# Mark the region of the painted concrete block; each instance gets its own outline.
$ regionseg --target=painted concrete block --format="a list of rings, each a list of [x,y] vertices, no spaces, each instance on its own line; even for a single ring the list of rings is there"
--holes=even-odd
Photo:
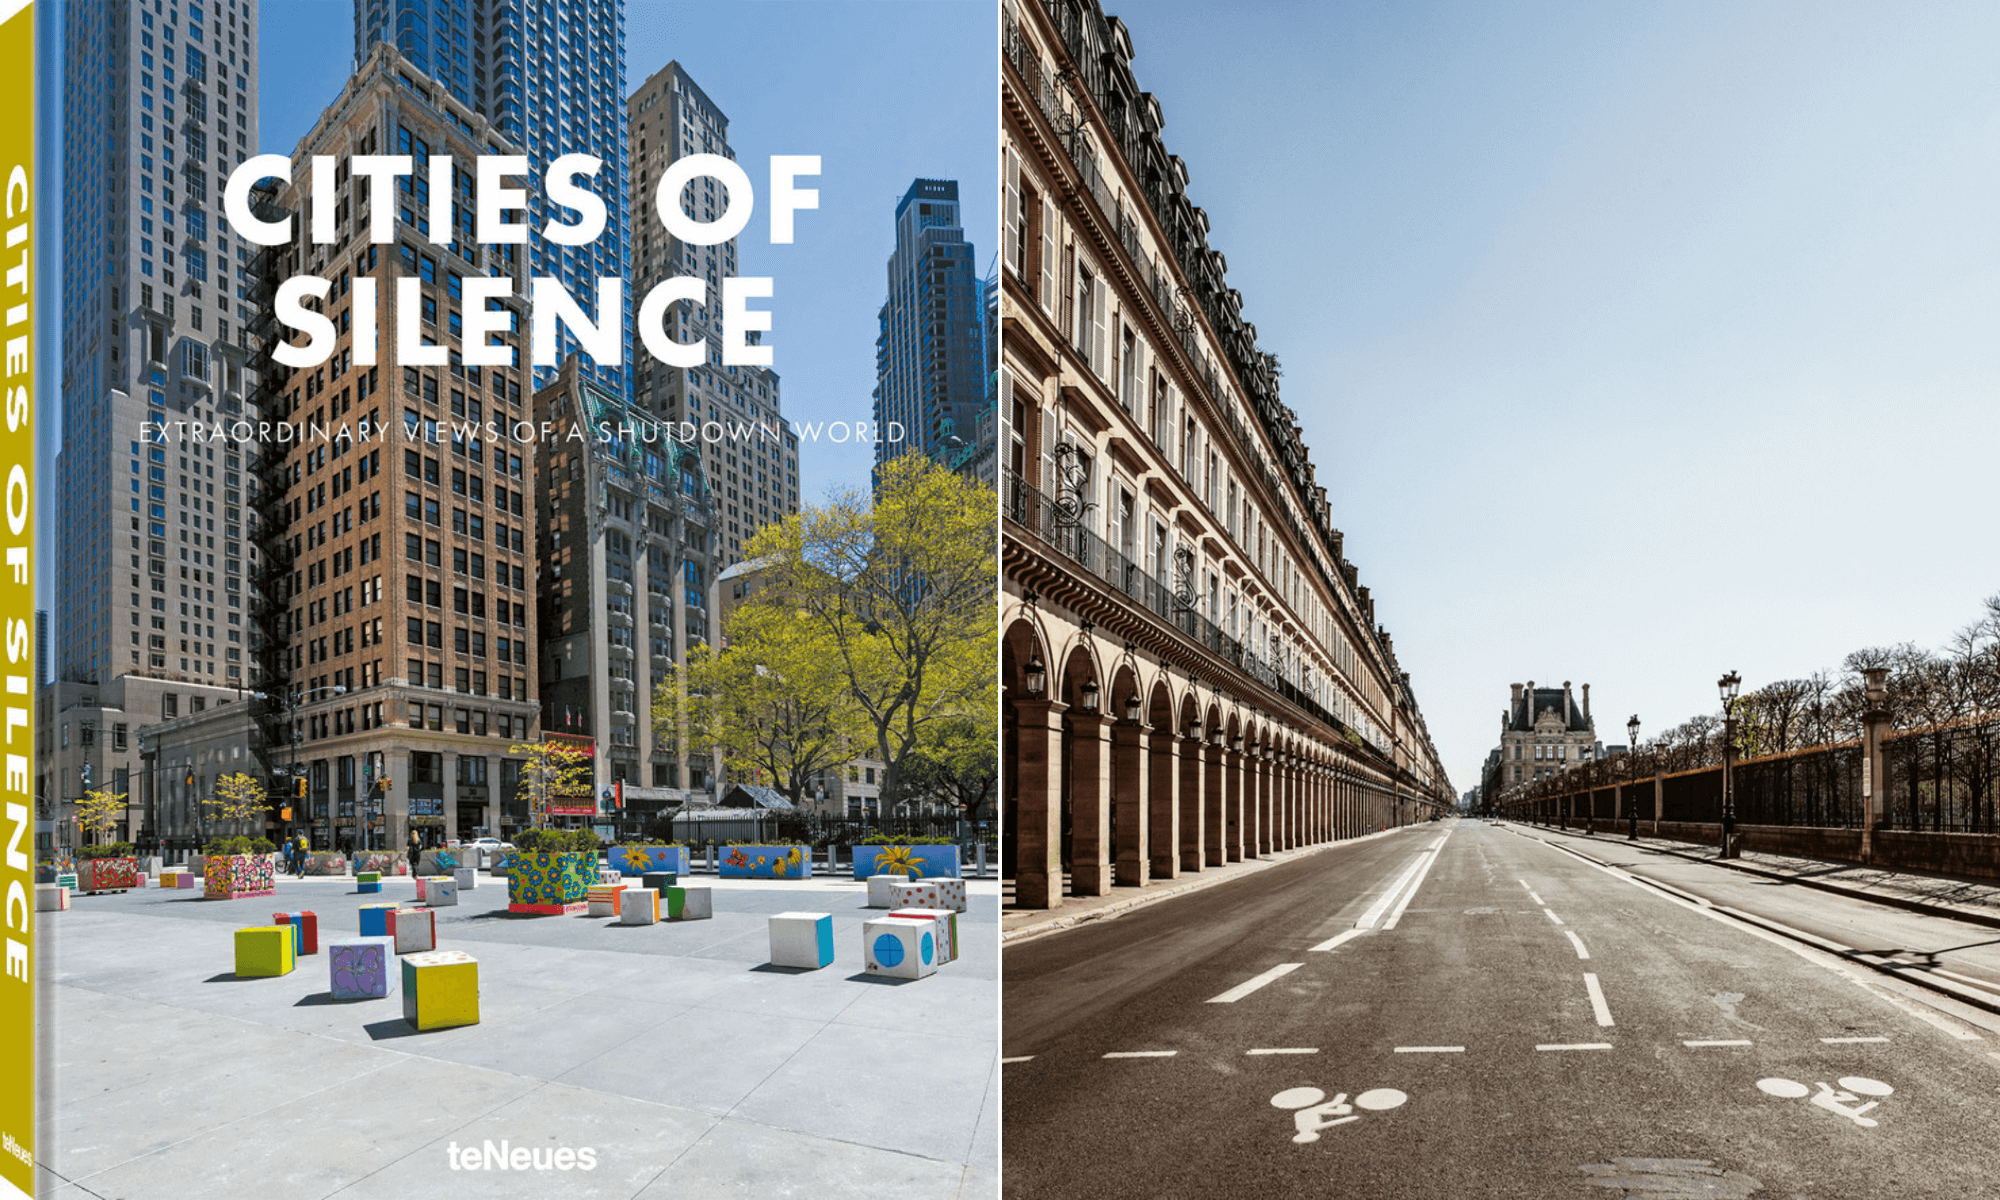
[[[328,954],[331,993],[335,999],[362,999],[387,997],[390,976],[390,963],[395,957],[393,939],[386,937],[357,937],[329,941]]]
[[[207,899],[233,899],[273,895],[275,891],[275,866],[269,854],[245,854],[211,857],[204,859],[205,895]]]
[[[313,911],[304,911],[273,914],[273,924],[291,924],[300,927],[301,954],[310,955],[318,953],[317,918]]]
[[[696,887],[669,887],[662,893],[666,910],[666,919],[675,921],[712,919],[713,915],[712,889],[706,886]]]
[[[959,847],[947,845],[919,845],[915,846],[856,846],[853,851],[853,869],[855,879],[866,879],[878,872],[908,875],[912,878],[931,879],[960,876]]]
[[[457,881],[450,877],[434,877],[430,882],[426,903],[431,907],[456,906],[459,902]]]
[[[362,882],[357,884],[357,892],[363,894],[381,894],[383,885],[378,881]]]
[[[913,882],[904,884],[892,885],[889,890],[893,902],[891,908],[939,908],[937,884],[929,882]]]
[[[477,871],[470,867],[459,867],[452,873],[459,891],[470,890],[476,888]]]
[[[787,912],[769,917],[770,961],[775,966],[809,969],[820,969],[832,964],[834,953],[831,913]]]
[[[933,923],[883,917],[863,922],[864,948],[864,969],[866,973],[906,979],[918,979],[935,974],[937,967],[937,936]]]
[[[599,870],[598,877],[599,885],[609,885],[621,883],[623,879],[622,873],[613,869],[605,868]]]
[[[38,911],[61,911],[70,909],[71,890],[54,883],[36,884],[37,907]]]
[[[357,882],[363,883],[376,882],[380,882],[381,876],[380,871],[357,871],[356,876]]]
[[[595,917],[614,917],[619,915],[619,893],[625,890],[625,884],[614,884],[593,886],[587,890],[588,915]]]
[[[419,1031],[475,1024],[479,1021],[477,962],[473,957],[461,951],[429,951],[409,955],[401,959],[404,1018]]]
[[[186,885],[181,881],[187,874],[184,868],[164,868],[159,874],[158,886],[163,889],[179,888]]]
[[[71,891],[78,891],[78,877],[75,871],[63,872],[59,871],[56,876],[56,884]]]
[[[176,876],[175,883],[178,888],[187,889],[197,889],[200,885],[200,878],[197,874],[187,871],[182,871]]]
[[[296,932],[288,926],[266,926],[237,929],[235,936],[235,972],[239,977],[276,976],[292,973],[296,964]]]
[[[952,878],[927,881],[937,889],[937,907],[943,908],[962,913],[968,911],[968,903],[966,885],[963,879]]]
[[[678,874],[669,872],[646,872],[641,877],[641,886],[647,888],[662,892],[666,889],[677,885],[678,879]]]
[[[620,891],[618,899],[620,921],[624,924],[653,924],[659,921],[659,892],[650,888],[625,888]]]
[[[586,893],[591,881],[597,878],[600,867],[595,854],[587,852],[531,852],[517,850],[509,852],[509,911],[542,915],[561,915],[587,912]]]
[[[888,914],[891,919],[901,919],[931,922],[937,935],[937,960],[940,966],[950,963],[958,957],[956,913],[940,909],[909,908],[893,910]]]
[[[764,878],[797,879],[809,878],[812,873],[812,863],[804,846],[739,845],[729,847],[718,864],[718,874],[725,878]]]
[[[361,936],[393,936],[393,915],[399,906],[394,903],[364,904],[359,911],[359,932]]]
[[[908,875],[892,874],[874,874],[867,877],[868,893],[868,908],[887,908],[898,907],[890,888],[909,883]]]
[[[394,911],[389,931],[394,940],[396,953],[400,954],[436,950],[436,936],[435,913],[429,909],[404,908]]]

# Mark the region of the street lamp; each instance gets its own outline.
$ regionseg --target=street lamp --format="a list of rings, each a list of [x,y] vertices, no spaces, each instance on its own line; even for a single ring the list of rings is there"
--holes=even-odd
[[[1127,697],[1124,706],[1124,718],[1127,723],[1135,724],[1139,721],[1140,706],[1139,694],[1135,691]]]
[[[1084,714],[1093,714],[1098,711],[1099,688],[1094,679],[1086,679],[1079,691],[1079,707]]]
[[[1736,719],[1733,707],[1739,693],[1741,681],[1738,673],[1732,670],[1717,682],[1724,709],[1722,824],[1720,858],[1738,858],[1739,852],[1734,843],[1735,817],[1733,786],[1733,768],[1735,756]]]
[[[1628,786],[1628,792],[1636,781],[1636,747],[1640,724],[1639,718],[1634,714],[1627,723],[1629,743],[1628,762],[1628,774],[1633,783]],[[1628,840],[1636,842],[1637,830],[1637,806],[1636,795],[1628,795],[1628,807],[1629,823]]]
[[[1864,749],[1862,763],[1862,787],[1861,857],[1863,862],[1872,862],[1872,832],[1878,816],[1887,814],[1880,801],[1887,793],[1888,783],[1882,753],[1882,731],[1890,716],[1887,706],[1886,667],[1865,668]]]
[[[1044,694],[1047,681],[1046,667],[1037,653],[1031,650],[1030,657],[1023,670],[1023,680],[1026,691],[1031,698],[1039,698]]]

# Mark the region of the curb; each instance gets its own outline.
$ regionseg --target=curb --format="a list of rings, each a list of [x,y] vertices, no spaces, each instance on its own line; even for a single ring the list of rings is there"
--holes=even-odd
[[[1201,881],[1160,891],[1150,895],[1142,894],[1083,914],[1051,920],[1001,934],[1002,947],[1071,929],[1095,921],[1123,915],[1131,911],[1200,891],[1246,877],[1255,872],[1244,871],[1209,878]],[[1405,826],[1288,851],[1285,859],[1257,859],[1273,867],[1315,856],[1338,847],[1346,847],[1389,836],[1416,826]]]
[[[1760,877],[1910,911],[1964,921],[2000,929],[2000,914],[1960,905],[1878,893],[1842,884],[1792,875],[1766,868],[1651,844],[1646,844],[1647,849]],[[1591,834],[1570,835],[1584,838],[1587,845],[1596,841]],[[1829,862],[1828,865],[1850,866],[1859,865]]]

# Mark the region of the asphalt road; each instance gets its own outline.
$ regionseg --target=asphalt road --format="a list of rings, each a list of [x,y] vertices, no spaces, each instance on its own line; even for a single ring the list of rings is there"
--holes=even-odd
[[[2000,1195],[2000,1023],[1909,998],[1916,989],[1607,871],[1515,829],[1465,821],[1430,824],[1007,949],[1003,956],[1003,1184],[1008,1197],[1354,1196],[1359,1197],[1977,1197]],[[1835,911],[1828,896],[1782,902],[1817,910],[1847,945],[1988,942],[1994,931],[1888,910]],[[1659,867],[1683,886],[1739,887],[1721,867],[1690,863]],[[1753,912],[1756,893],[1727,901]]]

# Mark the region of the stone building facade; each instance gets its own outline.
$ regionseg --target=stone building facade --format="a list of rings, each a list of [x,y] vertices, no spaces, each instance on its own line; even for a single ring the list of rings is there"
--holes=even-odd
[[[1343,545],[1292,412],[1279,398],[1276,360],[1262,351],[1187,190],[1187,166],[1163,147],[1161,105],[1134,82],[1130,33],[1092,0],[1018,0],[1003,7],[1002,128],[1004,195],[1001,266],[1002,740],[1003,866],[1023,907],[1034,907],[1402,823],[1449,811],[1454,799],[1412,690]]]
[[[1567,680],[1558,688],[1539,688],[1531,681],[1512,684],[1509,707],[1502,712],[1498,758],[1488,757],[1487,795],[1494,796],[1517,785],[1551,777],[1573,766],[1602,756],[1605,750],[1598,739],[1590,709],[1590,684],[1582,685],[1580,698]]]

